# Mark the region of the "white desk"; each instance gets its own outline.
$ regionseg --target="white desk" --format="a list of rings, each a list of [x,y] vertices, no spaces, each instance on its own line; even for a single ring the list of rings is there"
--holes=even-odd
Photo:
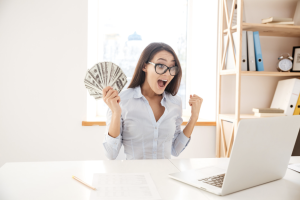
[[[172,179],[167,174],[190,169],[202,168],[207,166],[216,165],[226,166],[228,159],[208,158],[200,158],[198,159],[148,160],[120,161],[74,161],[52,162],[23,162],[7,163],[0,168],[0,199],[3,200],[62,200],[88,200],[90,195],[90,189],[72,179],[73,174],[88,183],[92,183],[92,178],[94,173],[139,173],[150,172],[151,176],[163,200],[176,200],[182,199],[186,200],[201,199],[261,199],[300,200],[300,174],[288,169],[284,179],[266,184],[225,196],[221,197],[206,192]],[[300,162],[300,157],[292,157],[290,163],[295,163]]]

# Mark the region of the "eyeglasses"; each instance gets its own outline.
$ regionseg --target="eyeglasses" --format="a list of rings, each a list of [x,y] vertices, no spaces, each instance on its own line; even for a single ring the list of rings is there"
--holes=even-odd
[[[177,66],[169,67],[165,65],[161,64],[157,64],[150,62],[147,63],[154,65],[156,73],[161,75],[165,73],[168,69],[169,71],[171,76],[175,76],[178,72],[179,71]]]

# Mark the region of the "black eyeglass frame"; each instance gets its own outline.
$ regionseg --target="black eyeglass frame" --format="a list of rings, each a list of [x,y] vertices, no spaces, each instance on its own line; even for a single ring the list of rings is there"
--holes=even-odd
[[[174,75],[172,75],[170,70],[172,70],[170,69],[175,67],[178,68],[178,66],[169,67],[163,64],[158,64],[150,62],[147,63],[154,65],[155,71],[156,73],[161,75],[164,74],[168,69],[171,76],[176,76],[177,75],[179,71],[177,69],[177,73]],[[158,65],[162,65],[166,67],[168,68],[162,73],[161,74],[156,71],[156,66]]]

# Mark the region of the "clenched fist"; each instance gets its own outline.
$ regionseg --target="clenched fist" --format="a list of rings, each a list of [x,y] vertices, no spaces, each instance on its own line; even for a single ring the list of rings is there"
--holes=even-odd
[[[122,111],[120,106],[119,104],[121,100],[119,95],[118,97],[118,92],[111,87],[109,86],[108,86],[104,88],[102,92],[103,92],[103,99],[105,103],[106,103],[113,113],[120,115],[121,115],[121,111]]]
[[[191,95],[190,94],[189,104],[192,108],[191,109],[191,117],[193,117],[197,119],[198,119],[198,118],[200,111],[200,110],[203,100],[202,98],[194,94],[193,96]]]

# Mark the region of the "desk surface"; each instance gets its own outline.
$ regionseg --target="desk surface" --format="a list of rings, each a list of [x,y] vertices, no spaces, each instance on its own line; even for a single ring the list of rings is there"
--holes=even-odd
[[[228,159],[216,158],[199,158],[195,159],[173,159],[169,160],[165,159],[155,160],[97,161],[72,161],[50,162],[23,162],[7,163],[0,168],[0,200],[36,200],[47,199],[64,200],[68,199],[77,200],[88,200],[90,195],[90,189],[72,179],[73,174],[88,183],[92,183],[93,173],[140,173],[149,172],[157,188],[160,195],[164,200],[179,199],[240,199],[271,199],[273,200],[278,199],[300,200],[300,173],[288,169],[286,174],[283,179],[249,189],[221,197],[209,193],[172,179],[168,177],[168,174],[181,171],[200,168],[215,165],[226,167]],[[300,163],[300,157],[292,157],[289,163]]]

